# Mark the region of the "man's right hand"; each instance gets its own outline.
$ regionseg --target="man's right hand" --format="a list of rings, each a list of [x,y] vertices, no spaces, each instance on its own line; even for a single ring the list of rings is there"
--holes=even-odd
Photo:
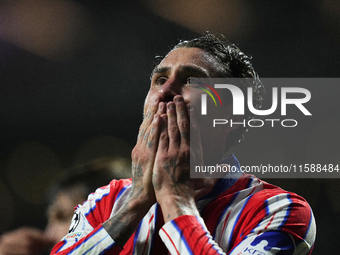
[[[130,196],[118,213],[104,223],[102,225],[116,243],[123,247],[124,245],[136,229],[139,223],[150,208],[156,201],[152,180],[153,168],[158,145],[161,121],[160,116],[165,113],[165,103],[163,102],[158,103],[158,99],[154,101],[154,103],[150,104],[148,109],[141,124],[136,144],[132,152],[132,184]]]
[[[132,174],[133,178],[132,187],[130,198],[143,201],[144,207],[147,205],[152,206],[156,201],[152,180],[153,168],[159,141],[160,125],[161,121],[159,116],[165,113],[166,109],[165,103],[162,102],[158,103],[156,99],[149,107],[147,112],[145,114],[143,122],[140,127],[136,145],[132,151]]]

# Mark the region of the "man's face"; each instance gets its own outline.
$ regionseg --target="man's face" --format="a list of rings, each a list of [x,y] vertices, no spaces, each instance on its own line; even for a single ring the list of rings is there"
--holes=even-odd
[[[196,48],[177,48],[169,53],[153,71],[151,79],[151,86],[145,101],[144,110],[144,116],[150,106],[163,101],[166,103],[173,100],[174,96],[178,95],[182,96],[186,104],[190,103],[193,108],[196,115],[200,114],[200,110],[197,106],[201,106],[201,97],[202,91],[191,86],[190,82],[190,78],[214,78],[221,68],[220,63],[211,55],[202,49]],[[212,131],[212,119],[217,117],[219,113],[211,111],[208,115],[210,115],[202,121],[198,121],[198,125],[201,133],[201,141],[203,148],[207,148],[204,153],[204,157],[212,158],[214,160],[221,159],[220,155],[224,150],[224,142],[229,131],[221,125]],[[232,108],[227,108],[222,109],[226,119],[230,117]],[[210,106],[208,101],[208,108],[213,109],[213,101]],[[211,153],[213,155],[207,155],[207,152]],[[215,153],[217,151],[219,155]]]
[[[193,93],[190,99],[190,83],[189,81],[191,77],[204,78],[213,77],[216,72],[220,67],[220,65],[215,58],[203,50],[198,48],[178,48],[170,52],[153,71],[151,79],[151,86],[145,101],[144,110],[144,115],[148,109],[150,103],[155,101],[162,102],[167,102],[172,101],[175,95],[182,95],[187,104],[196,100],[200,100],[200,96],[194,97]]]

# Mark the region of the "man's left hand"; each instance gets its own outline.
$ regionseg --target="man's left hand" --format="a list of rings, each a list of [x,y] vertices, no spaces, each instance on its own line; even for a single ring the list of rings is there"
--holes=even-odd
[[[203,156],[202,149],[200,142],[196,143],[190,150],[190,128],[189,113],[193,110],[188,108],[184,101],[182,96],[175,96],[173,101],[167,103],[166,108],[166,114],[161,115],[162,124],[160,134],[158,147],[153,170],[153,184],[157,201],[160,205],[162,209],[165,222],[169,221],[181,215],[199,215],[195,202],[198,193],[206,193],[210,191],[215,182],[214,180],[198,179],[194,179],[190,178],[190,156],[194,156],[196,161],[203,165]],[[193,132],[197,137],[193,140],[200,141],[199,132]],[[193,128],[198,128],[197,123],[192,123]],[[201,184],[209,184],[204,187]]]

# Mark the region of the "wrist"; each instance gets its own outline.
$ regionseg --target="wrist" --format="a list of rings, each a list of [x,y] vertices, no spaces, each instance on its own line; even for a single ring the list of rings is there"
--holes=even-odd
[[[146,203],[144,199],[130,197],[122,208],[115,215],[105,222],[102,225],[115,242],[122,247],[128,240],[137,228],[138,225],[143,218],[151,207],[150,202]]]
[[[154,198],[152,199],[149,198],[151,197],[139,195],[141,196],[131,196],[127,201],[126,205],[129,209],[129,211],[134,212],[138,212],[138,213],[143,215],[141,218],[145,217],[144,216],[149,210],[156,201]]]
[[[190,215],[199,216],[199,214],[194,198],[190,198],[173,195],[163,196],[158,202],[160,206],[162,209],[163,216],[165,223],[183,215]]]

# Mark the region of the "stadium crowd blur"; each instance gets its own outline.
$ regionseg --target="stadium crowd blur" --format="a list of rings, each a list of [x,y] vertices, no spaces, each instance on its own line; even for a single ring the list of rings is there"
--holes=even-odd
[[[156,54],[162,55],[168,51],[167,46],[176,44],[180,38],[188,38],[206,31],[223,33],[230,40],[240,45],[245,52],[253,56],[253,63],[261,77],[339,77],[340,53],[340,5],[336,0],[306,1],[291,2],[214,0],[210,1],[158,1],[147,0],[115,2],[102,0],[95,1],[83,0],[27,0],[0,1],[0,127],[1,133],[0,160],[0,234],[16,229],[24,225],[42,229],[46,224],[44,194],[55,181],[68,169],[102,158],[123,157],[128,159],[136,138],[130,134],[136,134],[142,117],[141,107],[148,88],[151,66],[147,66]],[[265,162],[277,165],[287,162],[295,164],[314,163],[339,163],[340,154],[339,113],[333,110],[339,108],[338,98],[340,87],[331,89],[303,85],[311,91],[312,99],[308,107],[314,118],[305,118],[294,130],[276,129],[255,129],[235,151],[241,163],[247,165],[258,165]],[[305,197],[313,208],[317,224],[318,234],[313,254],[336,254],[339,236],[340,188],[339,179],[276,179],[270,181]]]

